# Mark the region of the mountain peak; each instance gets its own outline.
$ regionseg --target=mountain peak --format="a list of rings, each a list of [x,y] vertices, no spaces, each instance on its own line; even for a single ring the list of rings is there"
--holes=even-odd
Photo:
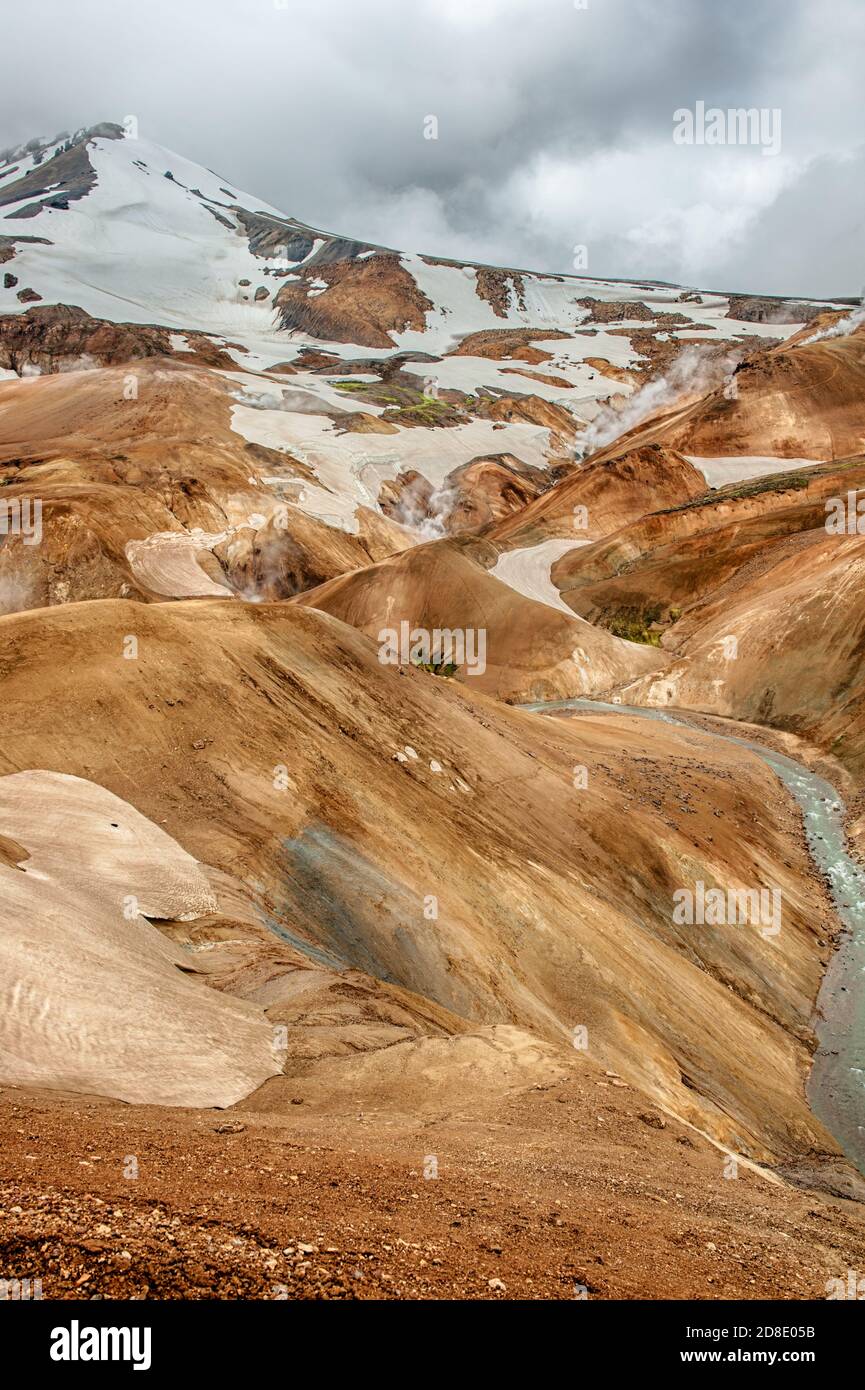
[[[16,146],[10,147],[0,152],[0,169],[29,158],[34,166],[38,166],[47,158],[51,158],[80,144],[85,144],[95,138],[122,139],[127,133],[125,126],[114,122],[101,122],[88,127],[80,127],[72,133],[64,130],[50,138],[37,137]]]

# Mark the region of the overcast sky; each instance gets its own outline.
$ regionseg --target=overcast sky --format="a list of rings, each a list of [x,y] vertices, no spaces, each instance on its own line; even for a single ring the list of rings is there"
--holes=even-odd
[[[313,0],[32,0],[4,8],[0,57],[0,148],[40,135],[135,115],[143,134],[217,171],[229,181],[313,225],[402,248],[552,271],[572,271],[575,246],[587,246],[587,274],[664,279],[713,288],[827,296],[860,294],[865,284],[865,0]],[[710,108],[755,107],[781,111],[781,153],[765,156],[760,145],[685,145],[673,143],[673,112],[700,101]],[[423,138],[429,115],[438,119],[438,139]]]

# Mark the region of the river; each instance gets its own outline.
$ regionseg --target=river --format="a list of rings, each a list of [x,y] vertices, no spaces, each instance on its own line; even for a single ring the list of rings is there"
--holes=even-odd
[[[585,699],[576,699],[544,703],[525,704],[519,707],[538,714],[560,710],[638,716],[692,729],[738,745],[759,755],[793,795],[802,812],[808,848],[817,871],[826,879],[843,930],[818,994],[814,1029],[819,1041],[807,1086],[808,1100],[815,1115],[834,1136],[849,1159],[865,1175],[865,871],[849,853],[844,825],[845,805],[834,786],[793,759],[746,739],[705,729],[681,714],[673,716],[665,711]]]

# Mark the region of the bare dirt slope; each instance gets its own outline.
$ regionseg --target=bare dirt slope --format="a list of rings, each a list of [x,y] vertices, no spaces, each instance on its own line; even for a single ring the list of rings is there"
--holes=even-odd
[[[379,633],[407,622],[410,628],[484,632],[485,668],[469,676],[469,664],[461,661],[458,679],[506,701],[553,699],[606,690],[637,673],[652,669],[659,664],[656,654],[622,642],[565,611],[534,601],[488,572],[499,552],[490,544],[445,540],[414,548],[307,592],[297,602],[332,614],[380,642]]]
[[[284,596],[397,550],[408,541],[405,533],[378,513],[361,512],[357,535],[335,528],[284,503],[261,479],[277,468],[289,492],[302,486],[306,471],[301,463],[249,442],[231,428],[232,388],[223,376],[205,366],[186,366],[172,357],[153,356],[121,366],[81,369],[0,382],[0,480],[5,503],[40,501],[42,537],[37,546],[12,533],[0,551],[0,611],[13,611],[82,599],[131,596],[148,600],[213,593],[216,583],[228,598],[234,590],[264,597]]]
[[[586,1028],[591,1060],[615,1070],[663,1106],[731,1147],[767,1162],[797,1163],[815,1151],[832,1157],[836,1146],[810,1114],[803,1093],[813,1039],[808,1025],[832,926],[822,889],[812,878],[798,820],[765,767],[750,754],[692,731],[600,718],[572,727],[513,710],[421,671],[383,668],[369,639],[329,616],[293,605],[245,605],[203,600],[162,606],[102,601],[7,617],[0,626],[7,737],[0,764],[7,774],[34,767],[81,776],[125,799],[207,868],[218,903],[216,912],[163,927],[209,974],[201,981],[265,1008],[270,1024],[287,1029],[287,1077],[311,1065],[335,1092],[344,1054],[401,1044],[408,1077],[427,1070],[438,1039],[507,1023],[572,1057],[574,1028]],[[684,877],[728,884],[768,882],[782,886],[785,930],[771,942],[750,927],[695,931],[672,923],[672,892]],[[277,1110],[291,1101],[291,1082],[281,1077],[267,1101]],[[355,1095],[377,1084],[377,1064],[354,1075]],[[497,1060],[493,1070],[519,1075],[522,1062]],[[124,637],[137,637],[138,658],[124,658]],[[628,818],[628,855],[620,854],[623,812]],[[586,768],[586,787],[575,787],[576,767]],[[17,840],[13,817],[3,833]]]
[[[865,561],[865,538],[827,535],[823,529],[809,533],[807,545],[780,547],[772,567],[705,599],[691,611],[674,657],[652,682],[640,682],[632,689],[637,703],[672,704],[789,729],[833,752],[860,778],[865,767],[865,676],[862,663],[865,618],[861,600]]]
[[[553,567],[552,578],[565,605],[602,628],[627,622],[644,631],[655,622],[665,665],[648,678],[626,683],[620,692],[625,702],[689,708],[789,730],[835,754],[860,780],[863,764],[861,665],[861,535],[849,534],[826,530],[827,514],[842,503],[846,519],[849,496],[857,497],[865,479],[862,456],[719,489],[694,500],[649,514],[596,542],[568,552]]]
[[[593,541],[605,536],[650,513],[702,495],[706,489],[704,477],[684,457],[659,445],[651,445],[621,453],[613,458],[587,462],[541,497],[486,531],[484,537],[500,545],[528,544],[548,536],[573,536]]]
[[[819,330],[800,332],[786,343],[760,351],[743,361],[728,380],[682,406],[669,403],[599,452],[599,457],[615,457],[624,447],[637,448],[652,442],[701,458],[752,456],[828,461],[862,452],[865,442],[861,403],[865,374],[865,329],[861,326],[846,334],[809,341]]]

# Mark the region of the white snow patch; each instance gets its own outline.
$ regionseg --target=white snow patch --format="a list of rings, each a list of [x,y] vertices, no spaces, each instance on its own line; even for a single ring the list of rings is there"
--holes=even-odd
[[[500,554],[495,566],[488,572],[494,577],[528,598],[559,610],[575,621],[582,621],[564,601],[551,579],[551,569],[560,558],[571,550],[589,543],[585,540],[553,538],[530,547],[515,549]]]
[[[436,488],[440,488],[450,472],[479,456],[507,452],[538,469],[546,469],[551,432],[545,427],[519,422],[508,422],[498,431],[492,421],[474,420],[464,425],[437,429],[407,428],[392,436],[339,432],[338,426],[322,415],[272,409],[258,409],[235,403],[231,416],[232,428],[251,442],[290,454],[313,470],[320,486],[298,481],[295,475],[271,474],[268,483],[295,483],[301,490],[292,500],[302,511],[356,534],[359,528],[355,513],[358,505],[376,509],[381,485],[409,469],[418,471]]]
[[[718,488],[728,484],[820,465],[826,461],[803,458],[784,458],[769,456],[738,456],[704,457],[684,455],[704,476],[710,488]]]
[[[135,577],[149,590],[166,597],[182,598],[203,596],[229,598],[233,590],[212,580],[197,562],[197,556],[229,538],[230,532],[214,533],[193,531],[155,533],[144,539],[128,541],[125,548],[128,561]]]
[[[566,393],[573,389],[575,410],[577,400],[606,400],[611,394],[628,392],[628,387],[603,376],[599,371],[578,360],[565,359],[554,365],[552,361],[534,365],[517,358],[491,359],[468,355],[446,356],[434,363],[405,362],[404,370],[422,379],[431,379],[443,390],[454,390],[475,396],[481,389],[492,389],[515,395],[535,396],[570,407],[571,403]],[[538,380],[533,373],[560,377],[565,384],[560,386]]]
[[[207,987],[187,972],[192,959],[151,924],[148,918],[191,920],[218,909],[203,867],[163,830],[127,802],[92,781],[52,771],[30,770],[0,777],[0,833],[28,851],[19,868],[0,865],[4,920],[0,943],[0,1083],[115,1097],[130,1103],[206,1107],[232,1105],[280,1070],[272,1048],[273,1031],[260,1008]]]

